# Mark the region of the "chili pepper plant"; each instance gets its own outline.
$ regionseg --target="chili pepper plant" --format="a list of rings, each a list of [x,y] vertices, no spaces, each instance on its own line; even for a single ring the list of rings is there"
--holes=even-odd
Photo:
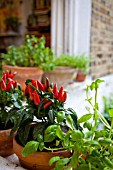
[[[17,110],[21,108],[22,104],[22,91],[20,85],[13,79],[16,74],[16,72],[12,73],[11,72],[11,71],[6,70],[8,71],[3,72],[2,75],[0,82],[0,129],[5,129],[10,128],[14,125],[14,121],[13,116],[8,116],[12,114],[13,115]],[[9,119],[6,118],[10,117],[9,118]]]
[[[66,132],[70,127],[70,126],[75,128],[76,129],[83,129],[78,125],[80,124],[76,124],[77,118],[76,112],[71,108],[66,109],[64,106],[65,103],[67,98],[67,93],[62,86],[58,89],[56,84],[51,84],[48,79],[47,77],[44,84],[37,80],[31,80],[33,79],[26,80],[26,90],[25,88],[26,103],[20,110],[13,115],[17,121],[14,128],[12,130],[13,133],[16,129],[17,131],[17,138],[16,138],[22,146],[24,146],[28,143],[29,147],[27,148],[28,152],[26,152],[26,147],[23,153],[24,156],[34,152],[35,151],[43,151],[41,150],[47,151],[51,151],[51,147],[53,151],[54,149],[52,148],[57,148],[57,151],[62,145],[62,144],[58,139],[56,135],[56,129],[59,136]],[[38,146],[36,147],[34,149],[34,146]],[[18,123],[18,128],[17,126]]]

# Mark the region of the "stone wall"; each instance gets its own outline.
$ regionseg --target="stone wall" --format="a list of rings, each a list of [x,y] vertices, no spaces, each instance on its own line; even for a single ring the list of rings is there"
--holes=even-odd
[[[92,78],[94,79],[108,74],[113,73],[113,0],[92,0],[92,7],[91,32],[91,44],[90,48],[92,61],[91,64],[91,70]]]

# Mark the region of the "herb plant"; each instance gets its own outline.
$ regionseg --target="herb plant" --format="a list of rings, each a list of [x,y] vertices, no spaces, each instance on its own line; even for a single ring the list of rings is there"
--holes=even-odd
[[[90,57],[89,56],[81,55],[80,56],[76,56],[76,64],[75,65],[77,69],[83,71],[83,73],[87,74],[89,70],[90,66]]]
[[[33,35],[31,37],[28,35],[26,35],[25,40],[25,44],[22,45],[18,47],[16,46],[9,46],[7,52],[7,54],[2,54],[3,60],[3,62],[9,65],[17,66],[28,67],[39,67],[44,68],[44,66],[48,64],[49,66],[50,62],[54,59],[54,57],[53,53],[51,49],[47,47],[45,47],[45,39],[44,37],[38,38]]]
[[[74,68],[76,67],[76,57],[74,56],[72,56],[68,54],[63,54],[59,56],[60,57],[55,58],[55,65],[58,66],[68,66]]]
[[[68,142],[67,148],[64,144],[64,148],[67,149],[71,150],[73,154],[70,158],[53,157],[50,161],[50,165],[54,162],[56,162],[56,165],[55,170],[59,169],[61,170],[70,168],[80,170],[103,170],[107,169],[108,170],[112,170],[113,168],[113,154],[112,156],[113,148],[113,140],[112,142],[113,134],[113,130],[112,132],[113,124],[113,109],[109,110],[109,115],[112,123],[110,125],[99,111],[99,108],[97,100],[97,95],[99,84],[103,82],[103,81],[98,79],[97,81],[91,83],[91,85],[87,86],[86,93],[86,99],[91,107],[91,108],[87,107],[88,114],[84,115],[83,116],[79,118],[77,122],[83,125],[83,127],[87,129],[88,130],[87,134],[85,131],[84,133],[79,131],[80,130],[75,130],[71,128],[67,133],[62,139],[63,143],[66,139]],[[98,129],[98,123],[99,119],[101,120],[106,127],[106,129]],[[94,98],[89,95],[90,91],[94,92],[95,93]],[[87,135],[88,132],[91,135]]]

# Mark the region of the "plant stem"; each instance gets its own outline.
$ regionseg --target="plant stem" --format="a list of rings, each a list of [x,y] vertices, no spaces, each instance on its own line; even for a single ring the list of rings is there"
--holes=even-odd
[[[64,150],[63,146],[62,148],[49,148],[45,147],[43,148],[49,151],[53,151]],[[71,148],[69,147],[65,147],[65,149]],[[74,147],[74,145],[70,146],[73,147]]]
[[[94,118],[93,116],[94,121],[94,125],[92,129],[92,141],[94,138],[95,134],[95,130],[97,126],[98,114],[97,109],[98,111],[97,100],[97,89],[96,87],[95,92],[94,104],[93,108],[94,112]]]
[[[113,118],[112,116],[111,122],[111,126],[109,134],[109,139],[111,136],[111,134],[113,126]]]

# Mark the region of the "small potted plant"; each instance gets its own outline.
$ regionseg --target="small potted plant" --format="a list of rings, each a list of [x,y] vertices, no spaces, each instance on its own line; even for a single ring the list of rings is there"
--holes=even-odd
[[[90,60],[89,56],[81,55],[80,56],[76,56],[76,64],[75,65],[78,70],[77,76],[76,76],[75,80],[79,82],[83,82],[86,78],[87,73],[88,75],[90,64]]]
[[[7,71],[2,73],[2,77],[0,81],[0,156],[7,156],[13,153],[13,140],[14,139],[10,138],[11,127],[12,128],[14,124],[13,113],[20,109],[22,105],[22,100],[21,102],[22,97],[22,93],[21,89],[17,83],[17,82],[13,80],[13,79],[16,74],[17,73],[12,73],[9,71]],[[8,121],[7,120],[9,113],[11,115]]]
[[[61,142],[66,133],[67,133],[67,139],[68,137],[69,129],[80,129],[81,131],[81,127],[77,123],[76,125],[77,117],[77,116],[73,109],[70,108],[66,109],[64,108],[64,104],[66,100],[68,94],[64,91],[62,85],[58,91],[57,84],[51,85],[46,77],[46,81],[43,85],[40,81],[30,80],[26,80],[26,85],[25,94],[27,98],[26,105],[23,106],[17,114],[15,111],[15,118],[17,117],[18,113],[21,113],[21,117],[18,121],[22,120],[19,124],[19,128],[18,128],[16,136],[14,139],[13,145],[14,151],[17,155],[19,158],[21,165],[29,169],[41,169],[48,170],[54,167],[49,165],[49,161],[53,156],[57,156],[70,157],[71,153],[70,150],[66,149],[64,151],[63,145],[67,145],[67,149],[68,148],[68,144],[66,140],[64,144]]]
[[[29,78],[39,80],[41,80],[43,72],[43,66],[44,68],[45,64],[49,64],[53,59],[54,57],[53,53],[50,48],[46,47],[45,46],[45,39],[44,37],[38,38],[36,36],[32,35],[33,36],[26,35],[25,40],[25,44],[18,46],[20,47],[13,46],[9,46],[7,52],[7,54],[2,54],[3,62],[3,70],[7,70],[6,69],[18,72],[19,73],[15,76],[15,80],[16,80],[21,84],[23,89],[25,88],[25,80]]]

